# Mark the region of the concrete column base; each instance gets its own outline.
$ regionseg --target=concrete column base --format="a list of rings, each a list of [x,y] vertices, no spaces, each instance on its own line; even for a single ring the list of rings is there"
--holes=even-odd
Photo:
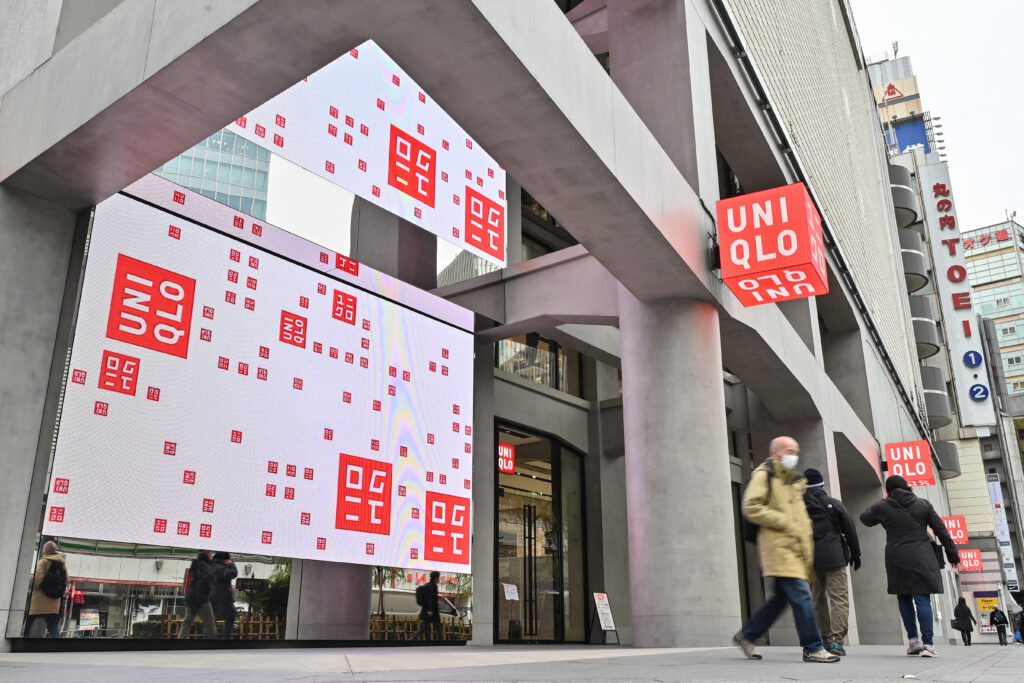
[[[307,560],[293,560],[286,625],[286,638],[304,640],[326,639],[331,640],[368,640],[370,636],[369,630],[371,594],[370,566]]]

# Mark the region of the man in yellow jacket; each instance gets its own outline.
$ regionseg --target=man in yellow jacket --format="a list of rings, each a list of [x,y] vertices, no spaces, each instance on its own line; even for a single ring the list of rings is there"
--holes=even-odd
[[[748,659],[761,660],[761,656],[752,644],[764,635],[789,604],[792,608],[805,662],[829,663],[838,661],[839,657],[826,651],[815,620],[811,594],[808,583],[813,571],[813,528],[803,500],[804,481],[796,476],[799,459],[799,444],[788,436],[779,436],[770,443],[770,458],[755,469],[743,498],[743,514],[749,522],[758,526],[757,541],[762,575],[774,578],[774,593],[733,638]]]

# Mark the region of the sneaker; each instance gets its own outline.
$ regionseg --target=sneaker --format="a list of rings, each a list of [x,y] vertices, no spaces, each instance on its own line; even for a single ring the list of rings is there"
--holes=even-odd
[[[846,650],[839,641],[830,641],[824,646],[829,652],[838,656],[846,656]]]
[[[733,638],[733,643],[741,649],[743,653],[748,659],[755,660],[762,660],[762,655],[757,652],[753,644],[742,636],[742,632],[737,632]]]
[[[924,645],[922,650],[919,654],[923,657],[937,657],[938,655],[933,645]]]
[[[803,656],[803,662],[820,663],[831,663],[838,662],[840,658],[836,655],[829,652],[824,649],[821,649],[817,651],[809,654],[805,653]]]
[[[923,644],[919,638],[913,638],[909,640],[909,645],[907,651],[907,655],[915,656],[920,654],[924,648]]]

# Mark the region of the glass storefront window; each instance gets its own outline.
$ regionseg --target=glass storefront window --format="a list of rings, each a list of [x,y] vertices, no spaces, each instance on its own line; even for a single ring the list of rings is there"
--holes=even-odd
[[[567,348],[534,332],[498,341],[496,347],[496,367],[503,370],[545,386],[576,396],[582,396],[580,356],[577,351]]]

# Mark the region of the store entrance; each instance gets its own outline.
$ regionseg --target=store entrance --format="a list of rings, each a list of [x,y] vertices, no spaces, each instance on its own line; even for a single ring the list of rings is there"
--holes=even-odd
[[[548,437],[534,434],[517,427],[498,426],[498,440],[500,453],[496,502],[496,613],[495,639],[499,642],[583,642],[586,637],[586,595],[581,458],[577,453]]]

